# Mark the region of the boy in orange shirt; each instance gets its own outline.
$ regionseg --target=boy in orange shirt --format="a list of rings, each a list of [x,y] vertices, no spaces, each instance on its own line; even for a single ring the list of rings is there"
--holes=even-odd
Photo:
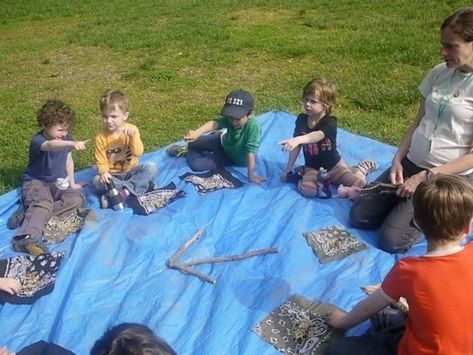
[[[398,261],[383,281],[380,289],[354,307],[350,312],[334,311],[328,315],[328,322],[332,327],[346,329],[365,321],[387,306],[398,301],[404,296],[410,306],[403,334],[383,332],[356,337],[339,338],[331,344],[328,354],[441,354],[456,355],[473,354],[473,308],[470,289],[473,285],[473,243],[461,245],[469,231],[473,216],[473,185],[464,178],[458,176],[436,175],[421,183],[417,188],[413,197],[414,218],[427,239],[427,253],[420,257],[407,257]]]
[[[128,99],[121,91],[108,91],[100,98],[100,106],[104,127],[102,131],[95,138],[95,155],[98,174],[93,180],[93,184],[97,191],[102,194],[100,204],[102,208],[108,208],[108,200],[104,194],[108,183],[113,180],[114,185],[119,189],[124,200],[131,194],[135,196],[140,196],[156,188],[155,181],[157,165],[153,163],[139,164],[139,158],[144,151],[138,128],[134,125],[125,122],[128,118]]]

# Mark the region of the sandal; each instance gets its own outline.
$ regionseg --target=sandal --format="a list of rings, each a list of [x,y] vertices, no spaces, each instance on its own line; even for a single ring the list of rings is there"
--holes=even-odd
[[[12,230],[17,228],[22,224],[25,217],[25,210],[23,205],[20,200],[20,203],[17,209],[9,218],[7,222],[7,228],[8,228]]]
[[[173,157],[178,157],[182,156],[186,154],[188,150],[187,146],[183,146],[178,144],[173,144],[167,149],[166,150],[167,155]]]
[[[371,173],[377,170],[377,165],[375,161],[366,159],[367,160],[363,160],[356,165],[351,168],[352,172],[360,171],[366,176]]]

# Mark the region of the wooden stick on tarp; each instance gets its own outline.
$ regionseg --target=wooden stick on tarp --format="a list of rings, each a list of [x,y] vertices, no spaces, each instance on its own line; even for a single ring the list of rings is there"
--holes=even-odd
[[[194,235],[185,242],[168,260],[166,264],[167,264],[168,267],[173,268],[174,265],[176,265],[176,261],[181,257],[194,242],[201,238],[204,232],[203,228],[199,228],[194,234]]]
[[[242,254],[208,258],[192,260],[179,264],[176,263],[179,258],[188,250],[191,245],[203,236],[204,231],[201,227],[169,258],[166,264],[169,268],[175,269],[187,274],[195,276],[210,283],[215,284],[217,280],[210,276],[195,270],[191,267],[198,265],[212,263],[216,263],[241,260],[250,257],[275,253],[279,252],[279,248],[272,248],[253,250]]]
[[[247,252],[243,254],[217,257],[210,258],[206,258],[185,262],[179,265],[185,267],[191,267],[197,265],[209,263],[217,263],[224,262],[241,260],[247,258],[255,256],[270,254],[279,252],[279,248],[269,248],[263,249],[254,250]]]

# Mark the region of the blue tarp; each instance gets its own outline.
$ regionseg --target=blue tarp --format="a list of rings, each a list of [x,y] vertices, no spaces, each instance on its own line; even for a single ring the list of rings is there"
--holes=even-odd
[[[282,151],[277,142],[292,135],[295,119],[292,114],[277,111],[257,116],[262,128],[262,139],[257,158],[257,172],[270,178],[266,183],[259,185],[247,183],[237,189],[223,189],[200,196],[191,184],[184,183],[177,177],[189,171],[184,158],[167,158],[164,149],[146,154],[141,161],[151,161],[160,165],[157,181],[161,187],[173,181],[187,195],[149,216],[134,215],[130,209],[119,211],[98,209],[98,200],[90,187],[85,188],[88,203],[96,212],[97,220],[86,224],[80,232],[59,244],[50,246],[53,252],[64,251],[66,256],[59,272],[54,291],[31,305],[0,305],[0,344],[16,351],[38,340],[54,342],[78,354],[87,354],[97,338],[109,327],[124,322],[145,323],[181,354],[279,354],[277,350],[259,338],[251,329],[276,307],[296,292],[306,298],[337,305],[347,310],[364,297],[360,286],[380,282],[397,258],[376,248],[376,231],[361,231],[350,227],[347,217],[352,201],[335,197],[328,200],[303,198],[297,191],[295,185],[281,182],[280,177],[287,163],[288,154]],[[302,236],[303,232],[321,229],[331,225],[342,226],[367,244],[368,248],[338,261],[321,264]],[[199,228],[204,228],[205,235],[189,249],[182,260],[244,253],[248,250],[275,247],[281,248],[279,253],[233,262],[197,266],[198,270],[215,278],[218,282],[214,285],[166,267],[166,260]],[[353,164],[365,158],[374,159],[380,166],[370,181],[388,166],[396,149],[365,137],[357,136],[340,129],[338,135],[338,149],[347,163]],[[0,197],[0,259],[16,255],[11,248],[10,239],[15,233],[6,228],[6,221],[15,209],[19,190],[14,190]],[[76,180],[90,180],[95,173],[94,167],[78,172]],[[246,168],[228,168],[234,176],[246,182]],[[407,254],[418,255],[426,251],[423,241]],[[368,328],[365,322],[349,333],[359,334]],[[303,164],[301,153],[298,164]]]

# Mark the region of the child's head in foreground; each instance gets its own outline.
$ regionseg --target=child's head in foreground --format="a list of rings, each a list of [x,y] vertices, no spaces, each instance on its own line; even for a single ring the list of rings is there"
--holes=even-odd
[[[237,128],[244,126],[248,120],[254,108],[254,99],[250,92],[243,90],[234,90],[227,95],[224,105],[221,111],[221,115],[227,117],[232,125]]]
[[[129,105],[128,103],[128,99],[125,94],[117,90],[112,91],[107,91],[100,99],[100,107],[103,121],[105,128],[111,132],[113,132],[122,127],[123,123],[127,119],[129,114],[128,109]]]
[[[154,335],[151,329],[144,325],[135,323],[123,323],[108,330],[104,334],[95,344],[91,351],[90,355],[176,355],[176,352],[162,339]]]
[[[37,113],[37,120],[43,129],[45,134],[48,139],[63,139],[67,134],[70,128],[74,127],[76,120],[76,116],[74,111],[66,104],[60,100],[54,99],[48,99],[42,107]]]
[[[326,112],[329,113],[333,110],[332,109],[335,104],[337,96],[337,89],[334,83],[324,78],[315,78],[308,83],[304,88],[302,97],[305,103],[307,99],[313,99],[319,101],[323,106]]]
[[[413,197],[414,213],[414,218],[417,224],[421,229],[427,240],[436,241],[442,243],[446,243],[458,240],[460,241],[464,235],[469,233],[469,229],[473,216],[473,185],[464,177],[449,175],[438,174],[433,176],[420,184],[417,188]]]

